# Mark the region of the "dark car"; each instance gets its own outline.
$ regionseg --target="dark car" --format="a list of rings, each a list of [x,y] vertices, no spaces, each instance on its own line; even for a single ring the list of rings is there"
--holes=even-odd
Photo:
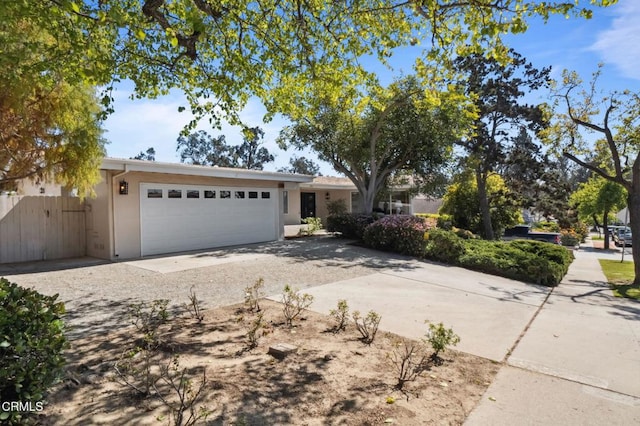
[[[556,244],[561,244],[561,236],[559,233],[545,232],[532,232],[529,225],[519,225],[512,228],[506,229],[504,233],[503,240],[527,239],[546,242]]]

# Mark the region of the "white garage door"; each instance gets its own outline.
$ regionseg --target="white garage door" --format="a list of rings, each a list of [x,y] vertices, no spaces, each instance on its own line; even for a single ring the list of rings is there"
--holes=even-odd
[[[191,250],[276,240],[278,236],[278,213],[277,190],[266,188],[250,188],[140,183],[141,256]]]

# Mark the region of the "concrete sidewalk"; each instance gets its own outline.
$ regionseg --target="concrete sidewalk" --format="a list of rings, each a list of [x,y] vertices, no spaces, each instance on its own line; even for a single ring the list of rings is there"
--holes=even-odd
[[[640,424],[640,302],[613,297],[597,260],[598,253],[579,250],[567,275],[559,286],[555,288],[510,356],[479,404],[467,419],[466,425],[622,425]]]

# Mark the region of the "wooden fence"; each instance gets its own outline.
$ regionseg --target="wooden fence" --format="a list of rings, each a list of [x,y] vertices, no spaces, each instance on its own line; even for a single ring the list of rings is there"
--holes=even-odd
[[[0,195],[0,263],[5,263],[64,258],[82,256],[86,253],[85,205],[77,198],[57,196],[30,196]]]

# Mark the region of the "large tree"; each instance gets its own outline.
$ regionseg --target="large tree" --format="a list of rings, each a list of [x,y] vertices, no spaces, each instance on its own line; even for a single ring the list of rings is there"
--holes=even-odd
[[[577,191],[572,194],[570,199],[571,203],[577,210],[581,219],[586,222],[593,220],[597,226],[600,220],[603,224],[605,235],[604,248],[609,250],[610,236],[608,230],[609,213],[615,213],[625,207],[626,203],[626,191],[622,186],[615,182],[605,179],[598,175],[596,175],[587,182],[581,184]]]
[[[68,79],[66,74],[55,69],[51,63],[43,60],[49,50],[68,42],[60,34],[44,31],[32,23],[8,19],[2,12],[6,7],[11,7],[13,2],[1,2],[0,7],[0,44],[2,51],[0,58],[0,152],[0,187],[13,189],[20,179],[53,180],[66,186],[77,188],[80,196],[84,196],[99,179],[98,167],[104,152],[101,124],[101,109],[92,86],[83,81]],[[35,52],[29,49],[35,45],[40,46],[43,52]]]
[[[345,175],[353,182],[362,198],[362,207],[365,214],[372,211],[376,197],[394,174],[407,172],[419,179],[432,180],[442,173],[442,168],[451,155],[453,141],[458,138],[464,125],[465,111],[460,105],[460,98],[454,94],[444,93],[439,96],[425,89],[416,78],[408,77],[393,84],[386,90],[380,90],[353,106],[326,107],[314,117],[298,121],[281,132],[279,143],[283,149],[292,146],[299,149],[309,147],[318,153],[319,158],[332,164],[335,170]]]
[[[600,70],[594,74],[590,83],[584,86],[582,81],[576,73],[565,71],[561,82],[554,90],[557,101],[556,108],[564,108],[556,112],[554,125],[550,127],[547,135],[549,142],[561,150],[567,158],[607,180],[619,184],[627,191],[627,206],[629,210],[630,226],[632,233],[633,256],[635,271],[634,285],[640,285],[640,243],[640,158],[638,154],[640,149],[640,93],[626,90],[603,95],[597,91],[597,79],[600,74]],[[611,165],[588,161],[587,157],[594,149],[593,144],[588,136],[594,133],[602,137],[611,161]]]
[[[289,166],[278,169],[279,172],[288,173],[303,174],[316,176],[320,175],[320,167],[314,161],[303,156],[298,157],[294,155],[290,158],[289,162]]]
[[[274,156],[263,146],[264,131],[258,127],[249,128],[245,127],[242,132],[243,136],[243,143],[237,146],[232,147],[229,149],[232,159],[232,166],[242,168],[258,170],[263,170],[265,163],[274,162]]]
[[[483,226],[478,194],[477,181],[475,177],[475,171],[471,169],[466,169],[454,177],[453,182],[446,190],[443,204],[440,209],[440,213],[452,215],[452,224],[457,227],[481,234],[483,230]],[[491,212],[492,228],[500,232],[509,227],[516,225],[522,221],[522,216],[520,206],[513,194],[507,187],[501,175],[494,173],[487,177],[486,185],[489,205]]]
[[[476,108],[477,117],[474,123],[474,133],[469,137],[461,139],[458,143],[466,152],[466,166],[472,168],[475,173],[477,192],[483,227],[482,235],[488,239],[493,239],[496,233],[492,226],[491,213],[487,190],[487,179],[498,170],[505,161],[508,148],[512,142],[514,133],[523,129],[536,133],[544,127],[543,111],[539,106],[527,104],[524,100],[526,94],[544,87],[549,81],[550,68],[537,69],[517,52],[510,51],[510,59],[506,64],[478,53],[460,57],[454,61],[455,69],[464,77],[460,83]]]
[[[243,136],[243,143],[239,145],[230,145],[226,143],[226,136],[213,137],[201,130],[186,136],[180,136],[177,141],[177,150],[180,154],[181,162],[198,165],[204,165],[262,170],[265,163],[274,161],[274,157],[262,146],[264,133],[262,129],[258,127],[249,128],[245,127],[242,132]]]

